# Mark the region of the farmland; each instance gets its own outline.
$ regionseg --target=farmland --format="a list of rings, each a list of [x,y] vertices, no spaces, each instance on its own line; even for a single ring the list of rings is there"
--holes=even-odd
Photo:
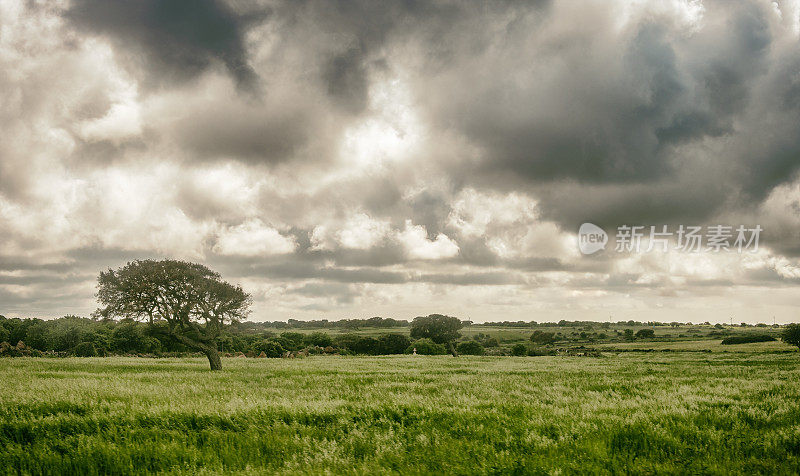
[[[681,345],[681,352],[604,351],[601,357],[353,356],[315,356],[293,359],[226,358],[222,372],[211,372],[202,358],[32,358],[0,359],[4,389],[0,397],[0,467],[25,474],[128,474],[159,471],[177,474],[216,473],[329,473],[476,474],[499,473],[627,473],[796,474],[800,467],[800,354],[780,342],[744,344],[728,351],[708,340],[653,345]],[[698,352],[709,343],[716,351]]]

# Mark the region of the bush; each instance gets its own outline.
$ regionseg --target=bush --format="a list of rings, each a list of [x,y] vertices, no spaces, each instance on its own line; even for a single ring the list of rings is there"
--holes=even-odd
[[[530,340],[534,343],[543,345],[547,344],[551,344],[556,341],[554,333],[544,332],[537,330],[531,335]]]
[[[380,355],[399,354],[403,354],[411,343],[410,339],[407,336],[399,334],[385,334],[378,338],[378,351]]]
[[[771,336],[763,334],[753,334],[755,335],[739,336],[733,336],[723,339],[722,345],[730,345],[750,343],[763,342],[775,341],[776,339]]]
[[[458,344],[456,349],[459,354],[470,355],[484,355],[485,351],[484,347],[478,342],[474,341],[468,341],[466,342],[462,342]]]
[[[93,343],[89,342],[82,342],[75,346],[73,351],[74,355],[78,357],[97,357],[97,351]]]
[[[334,346],[344,350],[350,350],[360,338],[360,336],[353,334],[345,334],[337,336],[334,340]]]
[[[539,348],[534,348],[528,349],[527,354],[529,356],[548,356],[557,355],[556,349],[551,348],[541,347]]]
[[[322,347],[327,347],[332,345],[333,340],[329,334],[322,332],[314,332],[307,335],[304,340],[307,345]]]
[[[302,347],[293,341],[280,336],[278,337],[270,338],[264,340],[269,340],[277,343],[286,351],[294,351],[298,350]]]
[[[635,338],[651,338],[655,337],[655,335],[654,330],[650,329],[640,329],[640,330],[636,332],[635,336],[637,337]]]
[[[266,357],[273,358],[279,358],[283,356],[285,352],[285,350],[281,344],[275,340],[271,339],[265,339],[261,341],[256,343],[253,347],[255,351],[260,353],[263,352]]]
[[[406,349],[406,353],[411,354],[415,348],[418,354],[427,355],[443,355],[447,353],[447,351],[444,345],[435,343],[430,339],[424,338],[415,341]]]
[[[358,354],[373,355],[377,355],[379,352],[379,343],[377,339],[370,337],[359,336],[358,338],[351,343],[350,350],[354,353]]]
[[[781,334],[782,339],[785,343],[796,346],[800,348],[800,324],[788,324]]]
[[[283,332],[280,336],[280,341],[282,346],[287,350],[294,351],[302,349],[304,346],[305,337],[304,334],[296,332]]]
[[[523,356],[527,355],[527,348],[525,344],[519,343],[512,347],[511,352],[513,356]]]

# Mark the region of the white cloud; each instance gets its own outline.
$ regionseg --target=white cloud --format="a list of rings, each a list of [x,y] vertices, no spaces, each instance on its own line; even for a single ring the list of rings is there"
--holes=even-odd
[[[364,213],[357,213],[346,220],[339,229],[333,229],[334,225],[320,225],[314,228],[311,237],[312,249],[333,249],[339,246],[346,249],[369,249],[377,245],[388,235],[391,230],[390,224],[386,221],[377,220]]]
[[[512,225],[536,220],[536,202],[529,197],[516,193],[511,193],[503,195],[495,193],[485,193],[479,192],[474,189],[466,189],[457,196],[452,206],[452,210],[448,218],[449,224],[459,230],[463,235],[472,237],[483,236],[491,225]]]
[[[255,219],[233,227],[226,228],[219,233],[216,244],[213,248],[213,252],[224,255],[261,256],[292,253],[296,249],[297,245],[294,239],[282,235],[276,230]]]
[[[406,220],[405,229],[397,234],[397,238],[402,244],[409,258],[414,259],[434,260],[455,257],[459,252],[459,248],[457,244],[443,233],[438,234],[434,241],[428,239],[425,227],[412,224],[411,220]]]

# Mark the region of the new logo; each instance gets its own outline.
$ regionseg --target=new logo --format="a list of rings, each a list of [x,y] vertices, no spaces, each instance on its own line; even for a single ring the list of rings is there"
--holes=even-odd
[[[602,249],[604,249],[608,241],[608,235],[603,229],[591,223],[584,223],[579,227],[578,234],[578,246],[581,252],[586,255],[592,254]]]

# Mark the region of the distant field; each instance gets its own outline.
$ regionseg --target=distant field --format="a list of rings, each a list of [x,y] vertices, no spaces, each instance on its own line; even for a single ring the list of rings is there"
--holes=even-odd
[[[66,359],[0,358],[0,375],[4,383],[0,398],[0,468],[25,474],[125,474],[149,471],[190,474],[201,472],[302,474],[345,473],[452,474],[523,473],[529,474],[586,473],[798,474],[800,462],[800,353],[640,353],[636,352],[593,358],[569,357],[311,357],[303,359],[226,359],[223,372],[210,372],[204,359],[70,358]]]
[[[772,353],[792,353],[797,354],[797,348],[778,341],[742,344],[730,345],[721,345],[722,339],[706,339],[702,340],[654,341],[619,342],[595,345],[598,349],[606,351],[618,350],[622,351],[643,350],[651,349],[655,351],[690,351],[695,352],[699,351],[722,352],[749,353],[767,352]]]

